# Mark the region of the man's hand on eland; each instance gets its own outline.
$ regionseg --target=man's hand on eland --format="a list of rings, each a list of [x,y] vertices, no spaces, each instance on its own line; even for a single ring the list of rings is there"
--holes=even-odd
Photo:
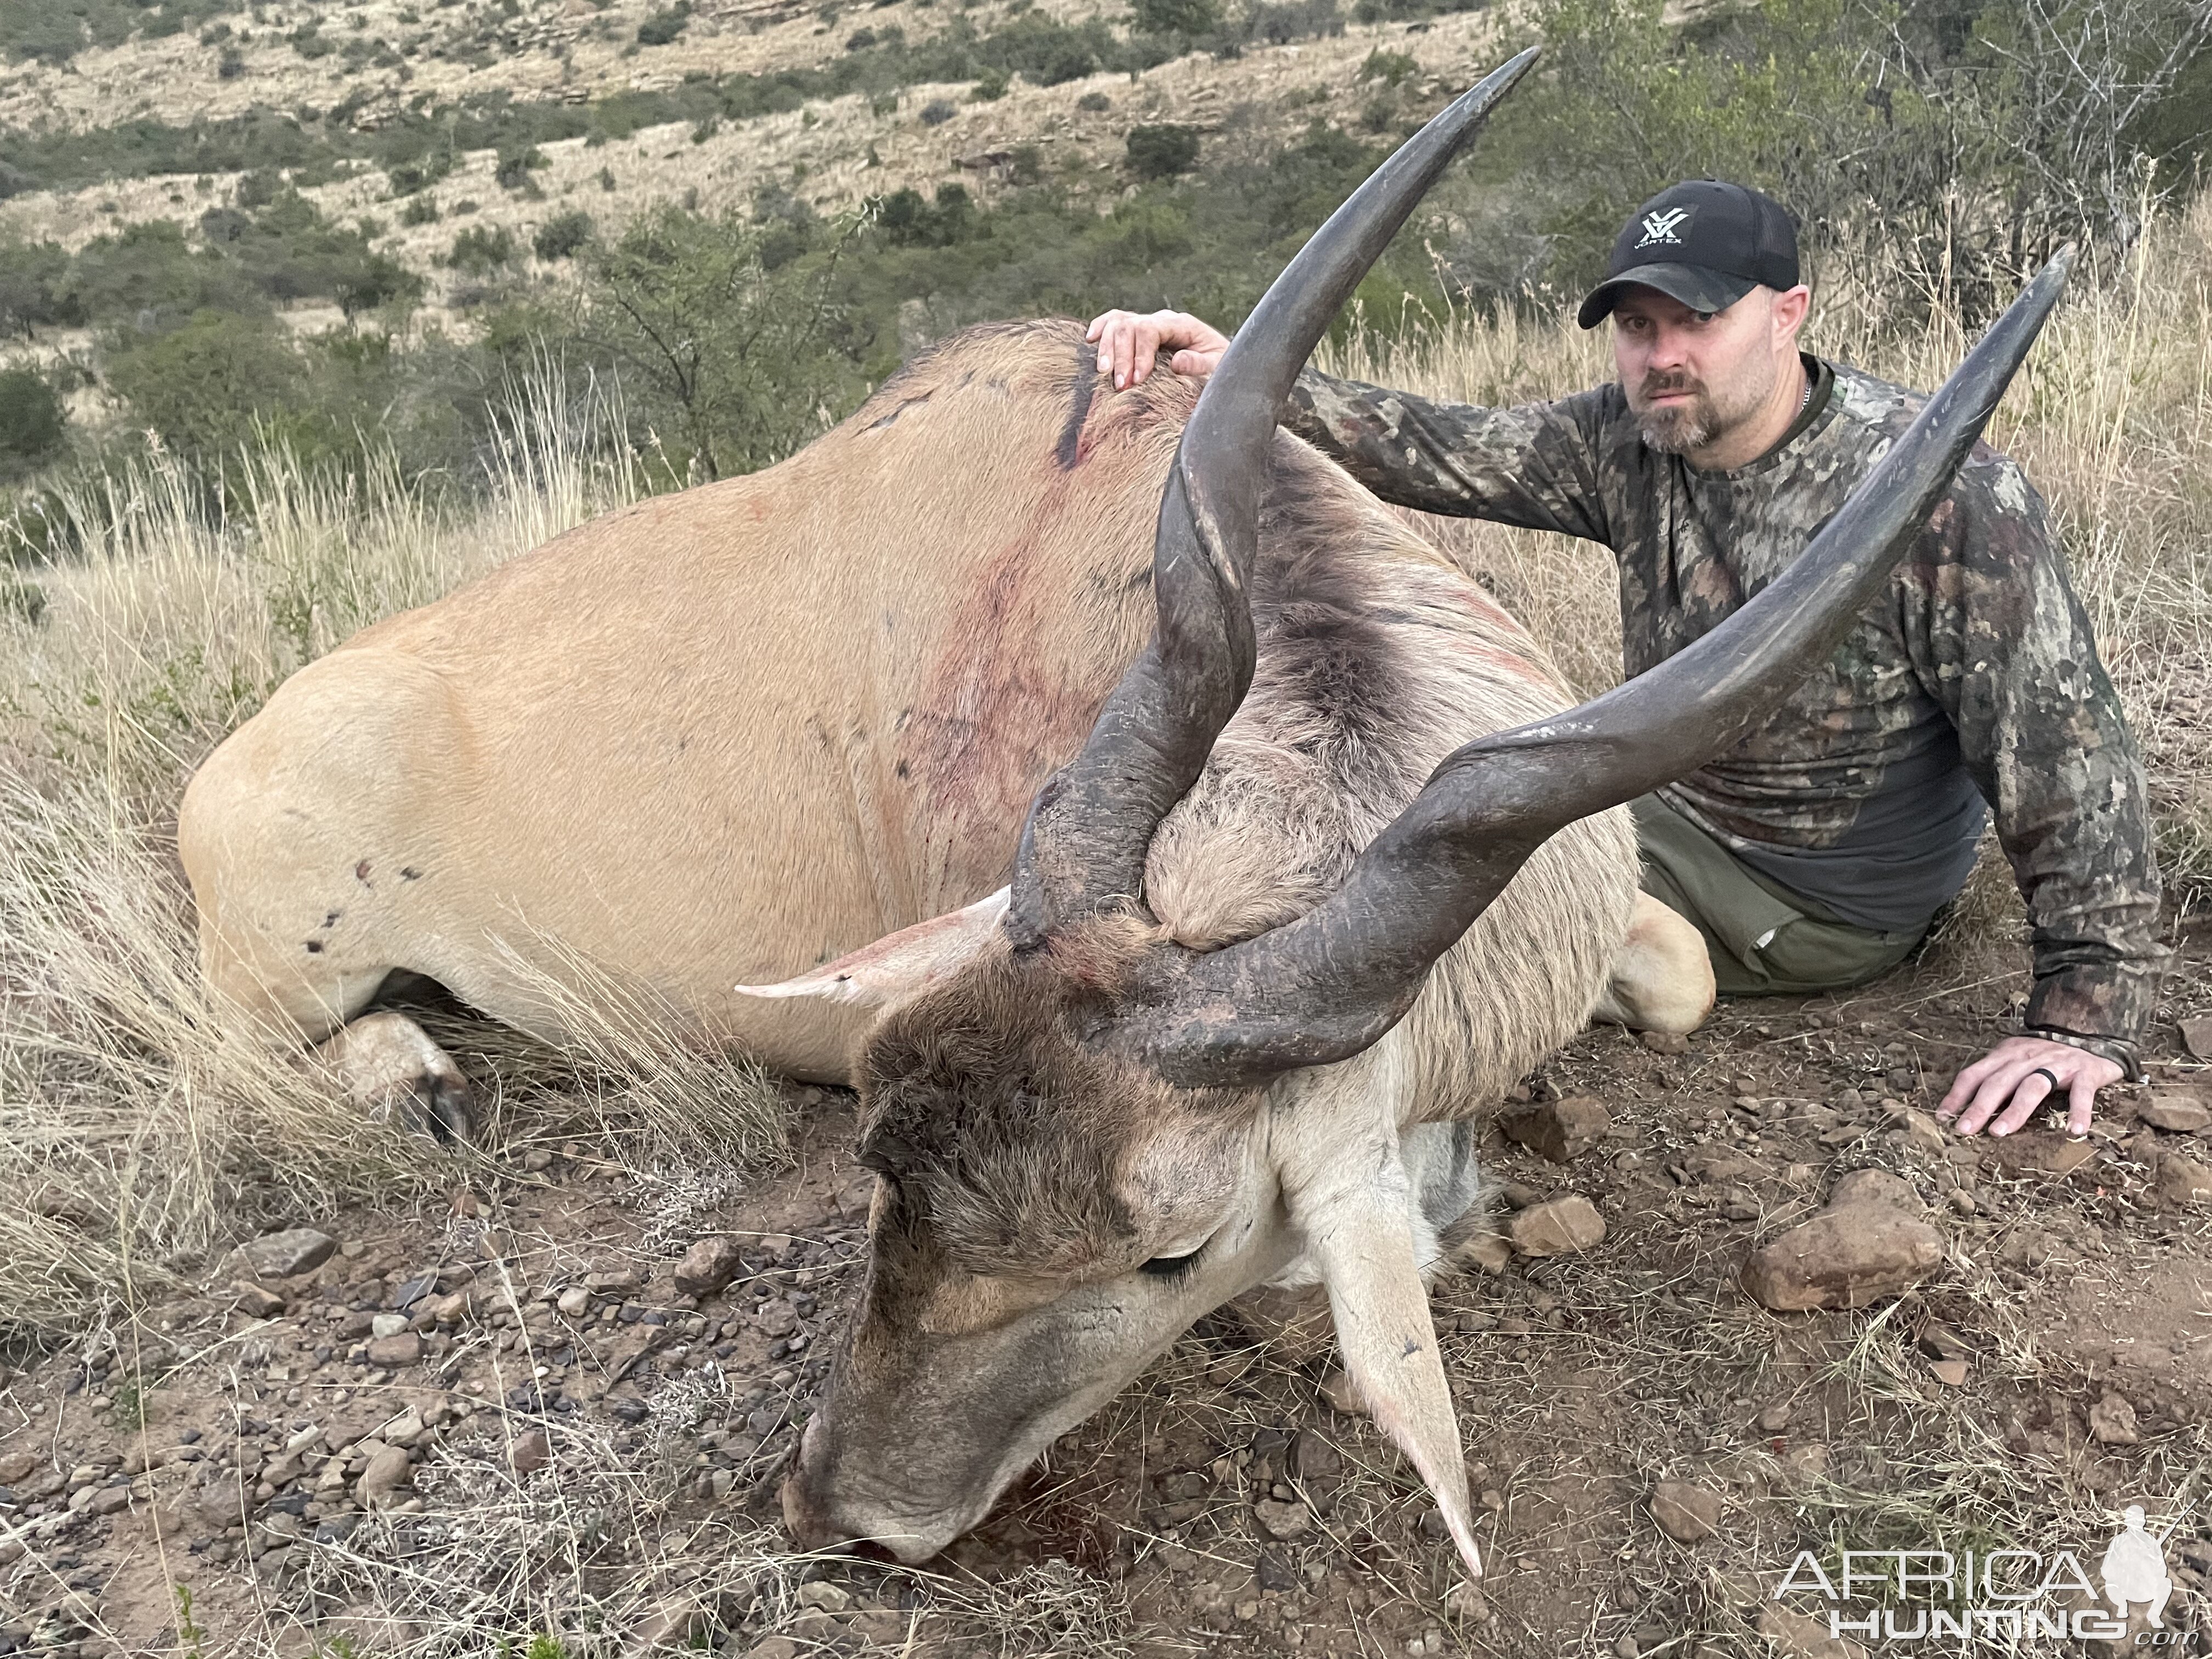
[[[1229,338],[1195,316],[1164,310],[1146,314],[1112,309],[1091,321],[1085,339],[1097,343],[1097,370],[1112,373],[1117,391],[1142,382],[1153,371],[1159,351],[1172,350],[1170,368],[1177,374],[1203,379],[1212,372],[1230,344]]]
[[[2076,1138],[2088,1133],[2097,1092],[2124,1078],[2123,1067],[2112,1060],[2082,1048],[2027,1035],[2007,1037],[1985,1056],[1960,1072],[1936,1111],[1946,1120],[1957,1114],[1956,1131],[1964,1137],[1986,1131],[1993,1136],[2008,1135],[2027,1124],[2037,1109],[2064,1091],[2069,1097],[2065,1131]]]

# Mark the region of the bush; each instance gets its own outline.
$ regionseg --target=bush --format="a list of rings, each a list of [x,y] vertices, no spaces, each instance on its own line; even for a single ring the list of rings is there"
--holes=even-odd
[[[420,300],[426,286],[422,277],[389,256],[372,253],[337,279],[332,295],[349,321],[368,311],[385,307],[410,307]]]
[[[0,237],[0,335],[32,338],[37,327],[82,324],[82,307],[68,289],[69,255],[58,245],[51,242],[31,243],[9,237]]]
[[[1127,134],[1127,149],[1129,164],[1140,179],[1162,179],[1188,173],[1196,164],[1199,153],[1199,133],[1196,128],[1172,124],[1139,125]]]
[[[494,176],[495,184],[510,191],[520,191],[533,188],[528,173],[548,166],[547,158],[536,146],[531,145],[504,152],[499,155]]]
[[[836,340],[848,317],[830,287],[836,250],[787,260],[771,272],[760,257],[766,228],[727,215],[714,219],[665,206],[634,220],[614,245],[594,250],[588,266],[584,344],[618,372],[640,414],[699,472],[710,478],[751,470],[779,459],[821,430],[825,407],[851,404],[864,388],[855,365]]]
[[[169,447],[189,458],[219,466],[252,435],[254,428],[297,396],[305,379],[304,363],[283,331],[258,319],[203,311],[168,334],[148,339],[118,337],[106,353],[108,387],[129,406],[135,423],[156,432]]]
[[[42,376],[27,368],[0,371],[0,474],[23,471],[50,458],[60,449],[65,437],[66,413],[61,398]]]
[[[513,236],[503,226],[489,225],[468,228],[456,237],[447,262],[453,268],[472,275],[484,276],[510,264],[516,256]]]
[[[1385,85],[1394,88],[1419,73],[1419,63],[1409,55],[1378,47],[1371,51],[1358,71],[1359,80],[1382,80]]]
[[[679,0],[679,3],[672,9],[650,15],[638,26],[635,37],[638,44],[646,46],[659,46],[672,44],[682,35],[690,21],[690,9],[687,0]]]
[[[550,261],[569,258],[586,245],[592,237],[594,224],[591,215],[580,210],[562,214],[539,228],[533,239],[533,252],[539,259]]]
[[[414,227],[437,222],[441,216],[435,198],[428,192],[408,197],[399,216],[399,222],[404,227]]]
[[[957,112],[955,106],[949,101],[941,99],[933,100],[920,112],[920,119],[927,126],[936,126],[951,119]]]
[[[1004,97],[1009,88],[1009,78],[1003,70],[993,70],[987,72],[977,80],[972,90],[971,96],[975,101],[994,101]]]
[[[1111,100],[1108,94],[1102,92],[1093,91],[1082,95],[1078,100],[1077,106],[1081,111],[1096,113],[1109,111],[1111,106]]]
[[[1194,39],[1212,34],[1222,23],[1218,0],[1133,0],[1130,13],[1131,25],[1139,32],[1154,35]]]

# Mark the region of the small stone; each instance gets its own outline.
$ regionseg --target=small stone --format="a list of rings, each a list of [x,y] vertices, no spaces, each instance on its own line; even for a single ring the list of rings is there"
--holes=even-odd
[[[1972,1193],[1964,1187],[1953,1188],[1947,1196],[1948,1203],[1954,1211],[1962,1215],[1972,1215],[1977,1212],[1978,1203]]]
[[[272,1318],[282,1313],[285,1304],[283,1297],[254,1283],[241,1279],[234,1282],[228,1289],[240,1311],[253,1318]]]
[[[34,1455],[27,1451],[0,1455],[0,1485],[14,1487],[24,1484],[41,1467],[40,1459]]]
[[[1718,1529],[1723,1502],[1719,1495],[1686,1482],[1660,1482],[1654,1489],[1650,1504],[1653,1518],[1661,1529],[1678,1542],[1694,1543],[1714,1535]]]
[[[1259,1553],[1255,1570],[1255,1582],[1262,1591],[1291,1591],[1298,1589],[1301,1582],[1297,1575],[1277,1552],[1263,1550]]]
[[[1778,1401],[1763,1408],[1756,1419],[1759,1428],[1768,1433],[1778,1433],[1787,1427],[1792,1414],[1791,1406],[1788,1401]]]
[[[1332,1366],[1322,1379],[1319,1390],[1322,1398],[1332,1409],[1346,1415],[1361,1415],[1364,1409],[1357,1388],[1343,1368]]]
[[[1271,1537],[1279,1541],[1294,1541],[1307,1535],[1312,1529],[1313,1516],[1304,1504],[1294,1501],[1285,1503],[1266,1498],[1255,1505],[1255,1516],[1262,1529]]]
[[[552,1449],[550,1437],[544,1431],[533,1429],[519,1435],[510,1443],[507,1455],[510,1467],[518,1476],[526,1476],[547,1465],[552,1460]]]
[[[2212,1200],[2212,1169],[2191,1158],[2169,1152],[2160,1159],[2156,1177],[2156,1190],[2162,1198],[2174,1203],[2191,1204]]]
[[[113,1515],[128,1507],[131,1500],[130,1489],[126,1486],[106,1486],[97,1491],[88,1506],[93,1514],[100,1516]]]
[[[744,1650],[743,1659],[803,1659],[805,1651],[796,1640],[780,1635],[769,1635]]]
[[[1903,1132],[1907,1144],[1936,1156],[1945,1153],[1948,1142],[1944,1131],[1932,1116],[1915,1108],[1905,1107],[1895,1116],[1896,1124]]]
[[[423,1347],[422,1336],[411,1331],[404,1331],[400,1334],[373,1340],[368,1346],[367,1361],[372,1367],[392,1368],[413,1364],[421,1358]]]
[[[533,1148],[525,1153],[521,1161],[523,1169],[529,1173],[541,1173],[550,1168],[555,1156],[550,1152],[542,1148]]]
[[[445,1295],[430,1297],[416,1310],[417,1319],[426,1319],[433,1324],[461,1322],[474,1310],[472,1291],[464,1288]]]
[[[1484,1272],[1492,1274],[1504,1273],[1510,1261],[1512,1252],[1510,1242],[1504,1236],[1495,1233],[1482,1233],[1474,1236],[1462,1245],[1458,1253],[1460,1257]]]
[[[705,1610],[691,1597],[680,1595],[660,1602],[637,1624],[626,1646],[626,1651],[641,1653],[655,1650],[687,1647],[708,1623]]]
[[[2212,1127],[2212,1109],[2200,1097],[2163,1091],[2154,1092],[2148,1100],[2136,1108],[2140,1120],[2155,1128],[2171,1133],[2191,1133]]]
[[[1850,1170],[1837,1180],[1828,1206],[1833,1209],[1860,1203],[1879,1203],[1909,1212],[1920,1212],[1925,1206],[1910,1182],[1889,1170],[1878,1168],[1864,1168]]]
[[[1930,1361],[1930,1371],[1936,1380],[1949,1387],[1963,1387],[1968,1379],[1970,1369],[1968,1362],[1962,1358],[1948,1358]]]
[[[1586,1250],[1604,1241],[1607,1224],[1589,1200],[1578,1194],[1571,1194],[1533,1206],[1515,1216],[1509,1229],[1513,1243],[1525,1255],[1544,1257]]]
[[[682,1293],[702,1297],[717,1294],[742,1270],[741,1249],[737,1240],[726,1235],[714,1235],[695,1240],[674,1269],[674,1286]]]
[[[389,1299],[389,1306],[394,1310],[406,1313],[435,1292],[438,1275],[434,1271],[423,1271],[410,1277],[395,1287]]]
[[[833,1614],[844,1613],[851,1606],[853,1599],[850,1593],[839,1585],[823,1580],[817,1580],[800,1586],[797,1598],[802,1606]]]
[[[586,1287],[596,1292],[621,1292],[638,1289],[644,1282],[644,1277],[635,1268],[623,1267],[599,1271],[588,1273],[585,1281]]]
[[[789,1337],[798,1328],[798,1317],[795,1310],[788,1302],[776,1301],[766,1304],[756,1316],[755,1324],[763,1334],[771,1338]]]
[[[1929,1223],[1884,1204],[1858,1204],[1826,1211],[1753,1251],[1741,1273],[1742,1287],[1763,1305],[1776,1310],[1856,1308],[1900,1292],[1931,1275],[1942,1265],[1943,1238]]]
[[[1341,1453],[1334,1443],[1310,1428],[1297,1432],[1291,1448],[1291,1471],[1302,1482],[1339,1478],[1344,1470]]]
[[[2136,1417],[2132,1405],[2121,1395],[2108,1390],[2087,1413],[2091,1437],[2103,1445],[2127,1445],[2137,1443],[2140,1437]]]
[[[337,1240],[315,1229],[300,1228],[265,1235],[251,1241],[242,1247],[244,1256],[255,1273],[264,1279],[280,1279],[310,1271],[326,1261],[337,1248]]]
[[[1688,1052],[1689,1038],[1684,1034],[1646,1030],[1638,1033],[1638,1040],[1648,1051],[1664,1055],[1679,1055]]]
[[[364,1510],[386,1504],[396,1492],[410,1482],[411,1463],[405,1448],[385,1447],[371,1457],[356,1487],[356,1499]]]
[[[1505,1135],[1553,1163],[1565,1164],[1581,1154],[1602,1138],[1611,1125],[1610,1115],[1601,1102],[1592,1096],[1577,1096],[1519,1107],[1500,1115],[1499,1123]]]
[[[410,1316],[404,1313],[378,1313],[372,1317],[370,1334],[373,1338],[379,1339],[394,1337],[408,1330],[410,1325]]]
[[[587,1288],[579,1285],[569,1287],[562,1291],[556,1300],[556,1310],[562,1316],[571,1319],[581,1318],[590,1311],[592,1302],[592,1293]]]
[[[2212,1060],[2212,1016],[2201,1016],[2179,1021],[2179,1031],[2184,1046],[2193,1057],[2201,1060]]]

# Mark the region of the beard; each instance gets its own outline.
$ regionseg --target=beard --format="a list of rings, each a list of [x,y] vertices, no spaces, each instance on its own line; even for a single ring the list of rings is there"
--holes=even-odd
[[[1691,453],[1722,438],[1756,414],[1772,392],[1779,372],[1771,357],[1757,362],[1740,378],[1718,391],[1682,371],[1648,373],[1636,387],[1623,386],[1644,442],[1656,452],[1670,454]],[[1686,401],[1656,406],[1654,400],[1662,395],[1688,393]]]

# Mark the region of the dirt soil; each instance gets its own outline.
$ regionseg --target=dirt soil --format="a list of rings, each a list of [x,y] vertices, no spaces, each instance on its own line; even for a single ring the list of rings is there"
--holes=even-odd
[[[1612,1127],[1564,1165],[1486,1133],[1497,1217],[1571,1191],[1594,1201],[1607,1229],[1594,1248],[1449,1276],[1433,1297],[1468,1444],[1489,1576],[1468,1589],[1419,1481],[1340,1390],[1322,1333],[1254,1330],[1230,1311],[1210,1319],[1093,1421],[1064,1438],[986,1524],[927,1571],[781,1555],[774,1488],[857,1279],[870,1179],[850,1164],[850,1097],[799,1090],[799,1163],[742,1188],[708,1170],[626,1170],[576,1141],[511,1148],[501,1173],[413,1213],[331,1216],[327,1260],[287,1278],[228,1261],[199,1295],[28,1366],[0,1395],[0,1653],[611,1653],[669,1644],[780,1659],[817,1652],[1612,1656],[1846,1655],[1893,1644],[1832,1637],[1818,1589],[1775,1593],[1801,1550],[1834,1569],[1839,1548],[2069,1551],[2093,1574],[2127,1504],[2144,1504],[2175,1589],[2148,1653],[2212,1652],[2212,1204],[2177,1196],[2160,1172],[2175,1157],[2212,1161],[2212,1128],[2169,1133],[2142,1120],[2212,1096],[2212,1069],[2181,1046],[2176,1022],[2212,1009],[2203,936],[2178,954],[2148,1085],[2110,1095],[2086,1146],[2037,1128],[2000,1146],[1929,1136],[1916,1118],[1993,1029],[2022,978],[1921,965],[1859,994],[1732,1004],[1675,1054],[1609,1030],[1586,1034],[1528,1082],[1534,1099],[1595,1096]],[[1843,1170],[1892,1170],[1944,1237],[1942,1267],[1905,1296],[1852,1312],[1769,1313],[1737,1285],[1747,1251],[1816,1212]],[[737,1279],[703,1301],[675,1287],[676,1257],[709,1234],[742,1247]],[[2022,1643],[2033,1653],[2120,1650],[2069,1638]]]

